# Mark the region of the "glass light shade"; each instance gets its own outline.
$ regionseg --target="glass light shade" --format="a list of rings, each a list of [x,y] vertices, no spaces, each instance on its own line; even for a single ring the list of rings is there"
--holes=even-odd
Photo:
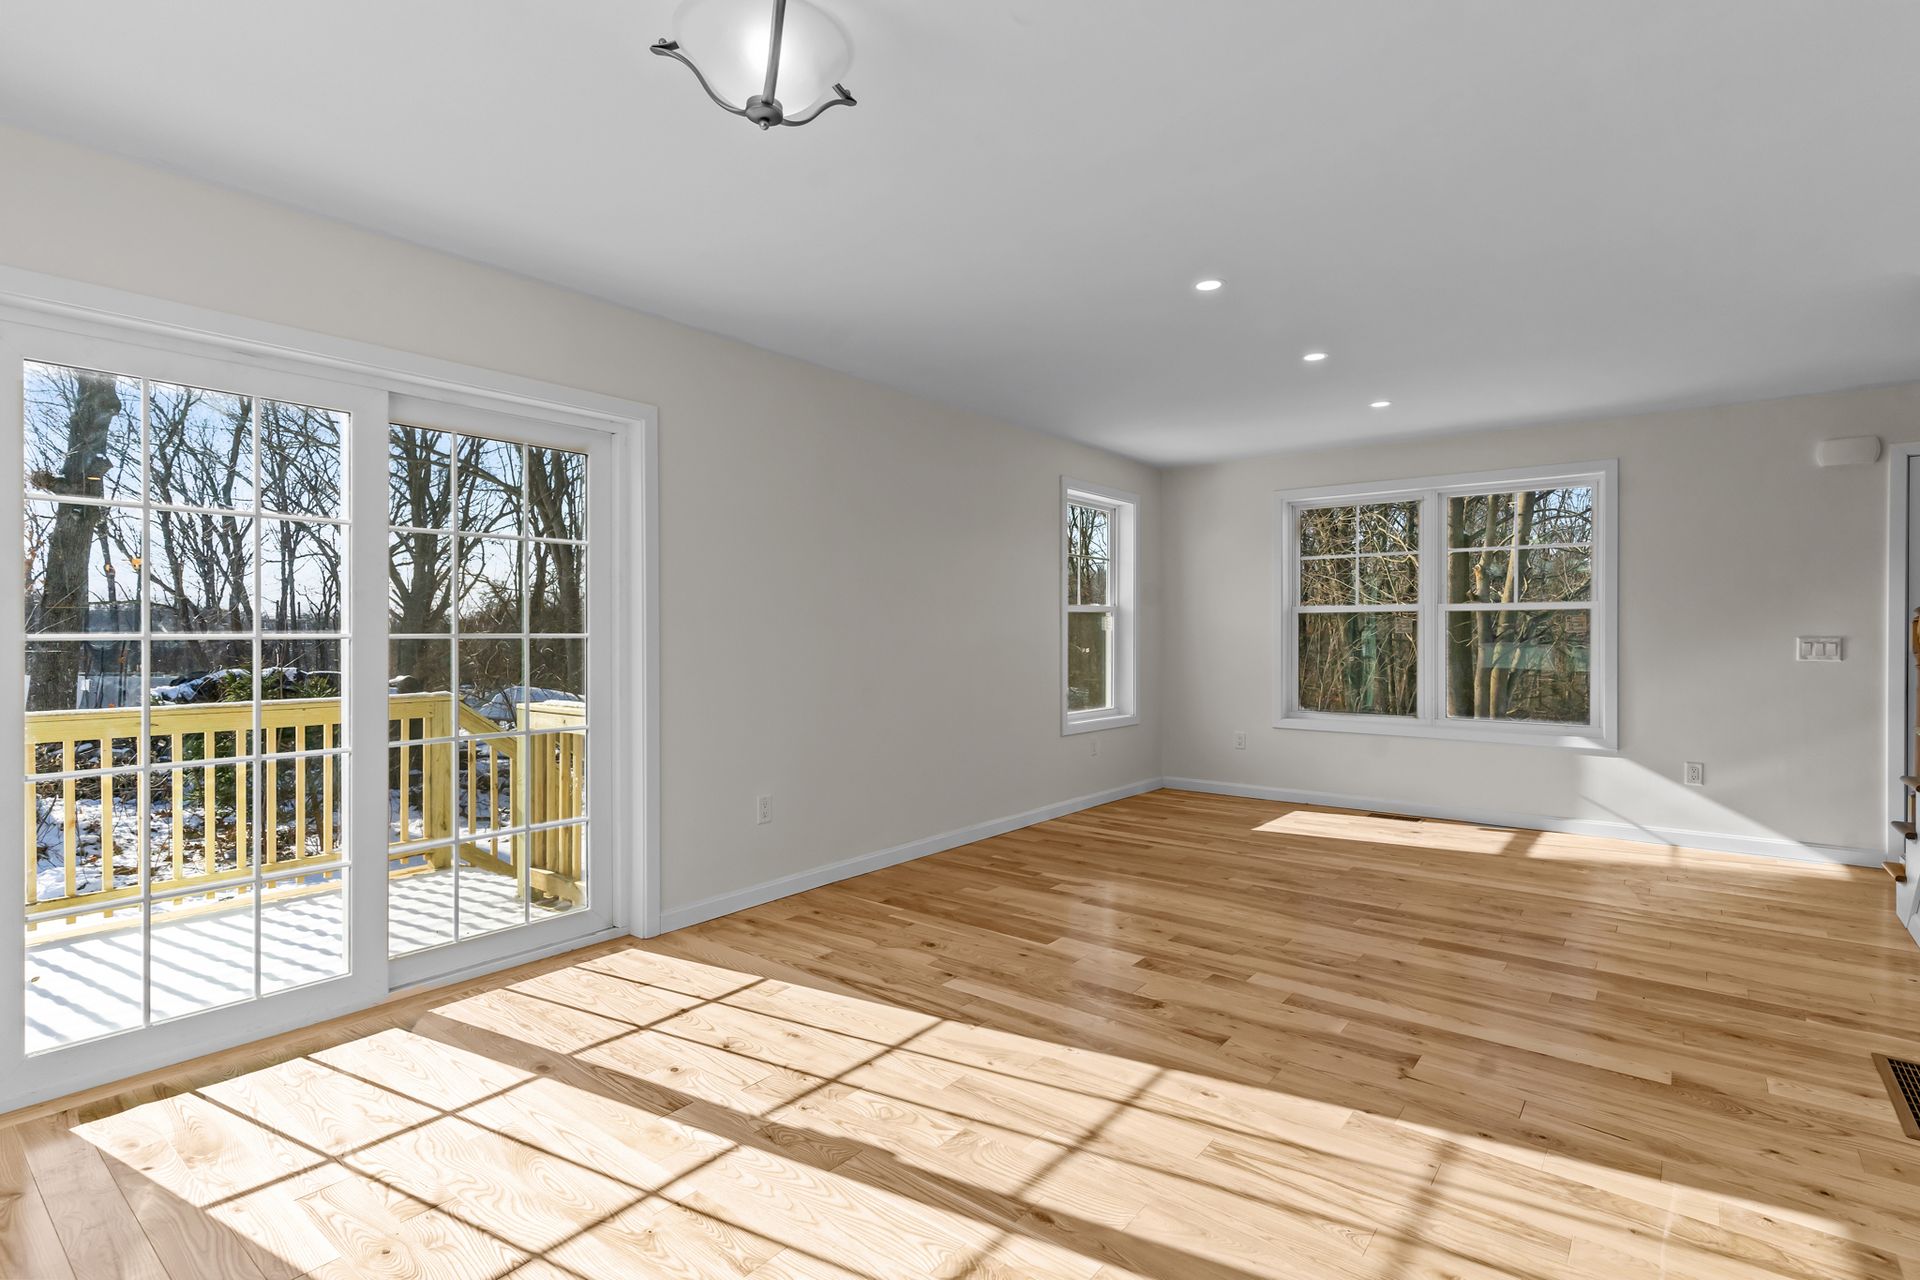
[[[717,95],[737,107],[763,92],[773,19],[774,0],[684,0],[674,15],[673,37],[687,57],[697,65]],[[834,85],[845,78],[853,56],[848,36],[831,16],[806,0],[787,0],[776,98],[789,116],[799,114],[832,94]]]

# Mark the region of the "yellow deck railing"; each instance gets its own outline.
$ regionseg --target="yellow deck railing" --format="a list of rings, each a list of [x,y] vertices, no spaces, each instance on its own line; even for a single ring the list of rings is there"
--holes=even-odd
[[[253,878],[256,823],[263,871],[276,874],[331,862],[340,855],[341,705],[338,698],[263,700],[260,723],[267,751],[319,754],[261,761],[260,796],[242,782],[246,766],[229,759],[252,751],[252,705],[245,702],[152,707],[149,730],[154,756],[144,772],[91,776],[84,772],[114,766],[116,747],[129,762],[141,733],[139,708],[38,712],[27,715],[26,760],[36,778],[26,782],[26,903],[29,911],[101,911],[137,894],[141,777],[148,778],[150,800],[165,800],[167,830],[151,832],[150,875],[170,889],[209,888]],[[393,849],[394,874],[448,867],[456,848],[463,863],[518,879],[524,892],[581,903],[585,853],[581,827],[561,827],[496,837],[495,832],[584,816],[584,733],[584,706],[576,701],[520,704],[515,721],[535,736],[520,737],[442,693],[392,694],[388,711],[401,737],[441,742],[396,742],[389,748],[392,794],[401,821],[395,842],[438,847]],[[39,833],[59,829],[62,872],[56,893],[41,892]],[[83,887],[83,869],[95,852],[81,840],[97,831],[99,882]],[[117,848],[116,818],[132,824],[131,848]],[[454,764],[466,782],[466,811],[458,812]],[[272,820],[259,820],[263,795]],[[128,865],[115,873],[116,851]]]

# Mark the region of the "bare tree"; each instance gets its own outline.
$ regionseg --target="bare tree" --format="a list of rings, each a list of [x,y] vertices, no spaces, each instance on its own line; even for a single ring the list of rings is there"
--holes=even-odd
[[[126,407],[118,380],[109,375],[51,368],[31,374],[28,398],[28,481],[31,488],[54,494],[103,498],[116,451],[129,447]],[[41,630],[78,633],[89,630],[91,544],[101,535],[109,510],[100,506],[63,503],[55,507],[44,533],[38,600],[29,604],[37,613]],[[30,650],[29,685],[39,699],[48,698],[63,706],[74,696],[86,656],[82,645],[39,645]],[[36,549],[28,546],[28,578],[33,581]]]

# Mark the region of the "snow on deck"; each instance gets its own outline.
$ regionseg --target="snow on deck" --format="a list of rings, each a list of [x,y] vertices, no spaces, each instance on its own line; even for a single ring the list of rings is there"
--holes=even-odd
[[[141,1023],[141,933],[137,912],[129,911],[110,928],[29,937],[26,1046],[28,1053],[136,1027]],[[169,920],[165,903],[154,903],[151,933],[152,1021],[157,1022],[249,999],[253,993],[253,912],[249,901],[216,910],[194,910]],[[268,899],[260,918],[261,987],[267,995],[346,972],[341,887],[333,882],[303,894]],[[395,876],[388,883],[389,938],[394,955],[453,941],[455,881],[451,868]],[[466,938],[522,923],[521,904],[513,878],[464,868],[458,881],[461,934]],[[558,913],[536,902],[533,918]]]

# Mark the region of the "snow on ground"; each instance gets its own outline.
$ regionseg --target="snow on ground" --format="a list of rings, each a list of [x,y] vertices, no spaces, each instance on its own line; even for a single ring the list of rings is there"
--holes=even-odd
[[[138,912],[127,912],[103,923],[96,916],[75,929],[45,928],[28,938],[25,1004],[27,1049],[31,1053],[141,1025],[142,936]],[[231,906],[153,915],[149,955],[153,1022],[250,999],[254,988],[254,903],[235,894]],[[513,878],[463,868],[395,875],[388,882],[388,945],[395,956],[454,941],[456,905],[462,939],[563,913],[568,904],[525,904]],[[259,921],[259,974],[262,990],[269,994],[346,973],[344,904],[338,885],[322,883],[308,892],[272,897],[261,905]]]
[[[65,896],[65,860],[66,808],[56,799],[38,802],[36,865],[37,900],[45,901]],[[77,798],[73,804],[75,893],[94,893],[103,887],[102,806],[100,799]],[[140,834],[137,806],[129,785],[118,789],[112,809],[113,887],[127,887],[137,883]],[[156,882],[172,879],[173,812],[170,797],[156,796],[149,801],[148,823],[151,875]],[[181,816],[183,874],[203,873],[209,854],[204,808],[190,803]],[[215,870],[235,867],[236,818],[232,808],[216,810],[211,842]],[[280,805],[277,849],[283,857],[301,843],[293,804]],[[323,835],[317,805],[307,814],[304,846],[309,853],[321,853]],[[336,799],[333,825],[337,841],[343,816]]]
[[[39,799],[36,844],[36,900],[44,902],[67,896],[64,871],[66,812],[57,795]],[[140,829],[133,780],[122,777],[113,787],[112,828],[114,888],[137,884]],[[98,798],[76,797],[72,811],[75,828],[75,893],[88,894],[102,889],[102,801]],[[477,787],[469,789],[467,771],[461,770],[454,804],[464,829],[492,827],[493,801],[491,767],[483,754],[475,771]],[[148,824],[152,854],[151,876],[156,883],[172,879],[172,797],[163,789],[149,798]],[[420,776],[416,770],[404,792],[397,787],[389,792],[389,839],[401,843],[426,839],[425,815],[419,802]],[[184,842],[182,869],[187,876],[201,874],[206,865],[205,810],[190,801],[181,819]],[[215,867],[220,870],[234,866],[235,812],[229,807],[216,810],[213,837]],[[297,843],[295,806],[288,800],[279,806],[280,830],[277,847],[283,854]],[[307,817],[305,847],[310,854],[322,852],[317,806]],[[501,768],[501,804],[506,807],[511,780]],[[343,818],[337,798],[333,825],[338,840]],[[403,801],[407,810],[404,826],[401,817]]]

